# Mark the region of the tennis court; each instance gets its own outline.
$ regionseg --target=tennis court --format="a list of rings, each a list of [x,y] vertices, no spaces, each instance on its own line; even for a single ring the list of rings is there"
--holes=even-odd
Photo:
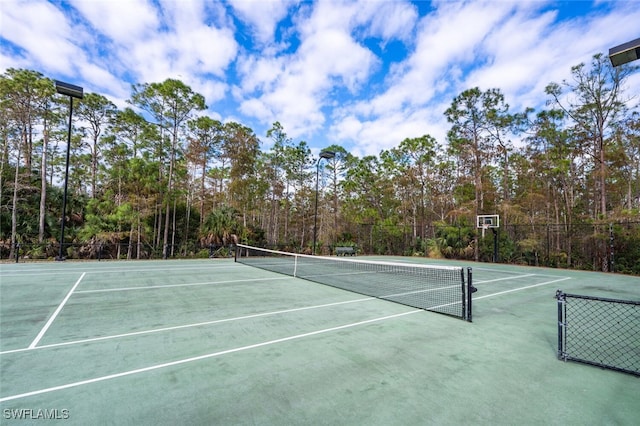
[[[47,419],[58,424],[310,424],[314,425],[471,424],[636,424],[640,416],[640,379],[634,376],[557,359],[557,323],[556,290],[640,301],[640,278],[619,275],[501,265],[446,262],[440,264],[473,266],[473,322],[266,271],[227,260],[32,263],[0,265],[0,404],[2,424],[43,424]],[[393,258],[397,262],[434,263],[420,258]]]

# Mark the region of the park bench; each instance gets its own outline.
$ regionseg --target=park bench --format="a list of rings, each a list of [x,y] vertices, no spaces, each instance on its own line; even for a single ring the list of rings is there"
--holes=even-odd
[[[354,247],[336,247],[335,251],[337,256],[348,256],[346,255],[352,256],[356,255],[356,251]]]

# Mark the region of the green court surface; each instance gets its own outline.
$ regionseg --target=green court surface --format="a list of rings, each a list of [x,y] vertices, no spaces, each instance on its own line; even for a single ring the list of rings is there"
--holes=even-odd
[[[0,424],[147,425],[246,425],[481,425],[637,425],[640,421],[640,377],[557,359],[557,289],[572,293],[640,301],[640,278],[620,275],[471,263],[475,285],[473,323],[237,264],[230,260],[200,260],[196,261],[76,262],[0,264]],[[428,262],[424,259],[392,258],[402,262]]]

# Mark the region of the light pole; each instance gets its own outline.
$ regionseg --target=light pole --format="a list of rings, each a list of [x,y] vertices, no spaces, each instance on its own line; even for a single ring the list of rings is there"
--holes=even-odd
[[[609,49],[609,58],[613,67],[617,67],[624,64],[640,59],[640,38],[636,39]],[[610,224],[610,271],[614,272],[615,267],[614,260],[614,233]]]
[[[315,256],[316,249],[317,233],[317,225],[318,207],[319,177],[319,173],[320,163],[322,159],[331,159],[335,157],[335,153],[331,151],[322,150],[319,156],[316,167],[317,168],[316,179],[315,202],[314,225],[313,243],[312,252]]]
[[[61,261],[65,260],[63,254],[64,238],[66,215],[66,205],[68,186],[68,179],[70,155],[71,136],[72,124],[73,98],[82,99],[83,97],[83,88],[78,86],[56,80],[55,83],[57,93],[69,96],[70,103],[69,110],[68,135],[68,139],[66,157],[66,162],[63,200],[59,248],[59,254],[56,260]]]

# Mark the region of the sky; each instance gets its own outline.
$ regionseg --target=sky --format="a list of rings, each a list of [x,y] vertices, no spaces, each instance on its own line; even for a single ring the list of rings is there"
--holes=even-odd
[[[101,93],[121,108],[126,107],[132,84],[161,82],[169,78],[179,79],[205,97],[208,109],[202,113],[224,122],[236,121],[253,129],[267,151],[272,143],[265,134],[277,120],[294,143],[306,141],[314,153],[336,143],[357,156],[374,155],[397,146],[403,139],[431,135],[444,146],[449,125],[443,113],[466,88],[500,89],[514,114],[530,106],[538,111],[546,107],[545,85],[571,79],[571,66],[590,62],[593,55],[640,37],[640,0],[595,1],[459,0],[414,1],[396,0],[323,0],[305,1],[283,0],[108,0],[30,1],[0,0],[0,73],[9,68],[33,69],[48,77],[82,86],[85,92]],[[640,71],[627,80],[627,93],[640,96]]]

